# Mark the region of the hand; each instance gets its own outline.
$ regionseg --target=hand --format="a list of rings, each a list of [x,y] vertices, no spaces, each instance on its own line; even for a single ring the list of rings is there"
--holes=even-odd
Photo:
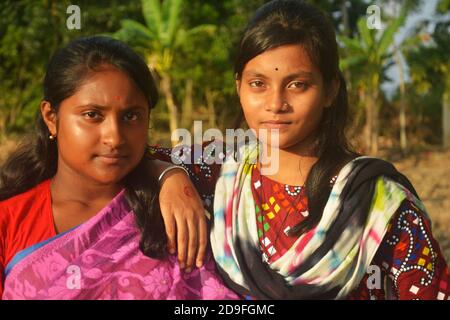
[[[190,272],[194,264],[199,268],[203,265],[207,242],[207,230],[205,212],[201,199],[189,178],[183,170],[178,169],[174,169],[165,174],[162,178],[159,198],[161,211],[165,225],[168,242],[169,253],[173,254],[178,250],[178,260],[181,268],[188,272]]]

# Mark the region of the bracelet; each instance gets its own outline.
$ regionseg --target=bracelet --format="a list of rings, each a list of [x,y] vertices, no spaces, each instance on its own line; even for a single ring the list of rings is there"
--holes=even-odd
[[[160,183],[164,175],[168,172],[175,169],[180,169],[184,171],[187,175],[188,177],[190,176],[189,173],[186,168],[185,168],[181,166],[177,166],[173,165],[163,170],[163,171],[158,178],[158,183]]]

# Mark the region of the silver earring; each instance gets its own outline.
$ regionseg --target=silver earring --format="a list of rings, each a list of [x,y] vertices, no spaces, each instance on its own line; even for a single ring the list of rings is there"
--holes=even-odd
[[[57,135],[50,134],[49,139],[51,140],[55,140],[56,136]]]

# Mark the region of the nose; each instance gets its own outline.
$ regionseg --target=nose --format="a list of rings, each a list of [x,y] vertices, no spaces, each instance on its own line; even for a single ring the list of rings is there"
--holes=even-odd
[[[274,89],[269,92],[269,94],[267,98],[266,110],[273,113],[279,113],[284,111],[286,103],[285,102],[283,90],[280,88],[272,88]]]
[[[125,143],[124,135],[120,120],[115,117],[111,117],[106,121],[104,121],[103,126],[102,142],[106,145],[112,149],[117,149]]]

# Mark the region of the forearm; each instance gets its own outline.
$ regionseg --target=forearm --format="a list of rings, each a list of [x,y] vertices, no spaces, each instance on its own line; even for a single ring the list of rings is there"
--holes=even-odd
[[[205,163],[203,157],[195,159],[193,149],[196,146],[185,146],[183,155],[175,157],[176,162],[177,165],[180,161],[184,161],[180,165],[187,170],[191,181],[207,206],[209,207],[212,203],[215,185],[220,174],[220,164],[216,163],[210,164]],[[153,146],[150,146],[149,153],[149,157],[152,159],[157,159],[161,162],[155,162],[154,176],[156,180],[162,172],[169,166],[174,164],[172,157],[173,155],[173,149]],[[202,155],[215,154],[215,145],[211,143],[202,146]],[[181,170],[173,170],[170,175],[171,176]],[[217,153],[220,153],[222,147]],[[165,179],[163,180],[167,180],[168,175]]]
[[[178,174],[181,174],[188,175],[187,171],[182,167],[180,166],[175,165],[171,163],[163,161],[156,159],[152,159],[151,162],[151,168],[150,173],[153,179],[158,180],[159,185],[161,186],[164,181],[171,176]]]

